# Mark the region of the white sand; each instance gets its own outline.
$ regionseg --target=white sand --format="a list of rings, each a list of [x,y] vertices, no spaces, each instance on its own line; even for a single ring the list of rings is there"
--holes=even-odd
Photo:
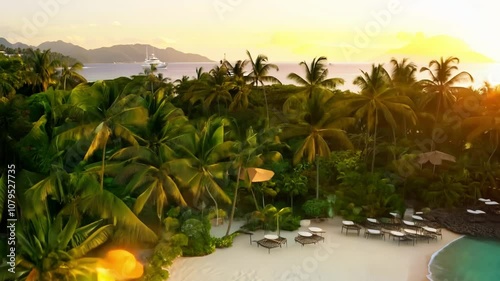
[[[360,236],[350,232],[348,236],[340,233],[341,225],[341,218],[337,218],[318,223],[312,222],[310,226],[317,226],[325,230],[325,243],[321,242],[302,246],[294,241],[297,232],[282,231],[280,235],[288,239],[288,245],[281,248],[273,248],[269,254],[267,248],[257,247],[256,243],[249,244],[249,235],[242,234],[236,237],[232,247],[227,249],[217,249],[213,254],[203,257],[194,257],[178,258],[170,269],[170,276],[169,281],[278,281],[307,280],[311,281],[324,280],[371,281],[420,281],[427,280],[427,267],[432,254],[460,236],[443,229],[443,239],[433,240],[429,244],[425,241],[420,241],[414,246],[410,243],[401,243],[400,247],[396,241],[373,238],[365,239],[361,230]],[[224,236],[227,225],[212,228],[213,236]],[[263,238],[265,233],[257,230],[251,239],[256,240]],[[234,229],[238,229],[241,224],[237,223]]]

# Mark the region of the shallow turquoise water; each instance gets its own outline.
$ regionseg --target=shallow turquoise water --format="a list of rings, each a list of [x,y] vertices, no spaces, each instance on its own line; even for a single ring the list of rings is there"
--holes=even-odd
[[[434,256],[429,265],[429,269],[431,273],[429,277],[434,281],[500,281],[500,241],[496,240],[490,240],[467,237],[463,237],[454,241],[444,248]]]

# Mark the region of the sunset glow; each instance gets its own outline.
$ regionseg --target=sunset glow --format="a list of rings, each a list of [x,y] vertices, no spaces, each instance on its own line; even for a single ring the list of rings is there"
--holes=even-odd
[[[342,2],[323,0],[299,1],[230,0],[142,1],[108,1],[40,0],[31,5],[25,5],[25,1],[11,1],[3,4],[3,8],[0,12],[0,37],[4,37],[11,42],[20,42],[37,45],[45,41],[61,40],[88,48],[134,43],[147,43],[161,48],[170,47],[186,52],[199,53],[217,61],[226,53],[229,60],[243,57],[246,49],[259,53],[265,53],[274,61],[300,61],[324,54],[332,61],[371,61],[413,42],[409,55],[428,54],[427,49],[442,50],[444,56],[453,55],[461,57],[471,50],[499,62],[500,41],[485,31],[495,26],[496,10],[490,6],[490,1],[437,1],[379,0],[375,1],[355,0]],[[429,38],[438,35],[444,35],[463,41],[463,49],[457,49],[456,44],[435,46],[419,45],[418,37]],[[475,55],[463,60],[474,62],[479,60]]]

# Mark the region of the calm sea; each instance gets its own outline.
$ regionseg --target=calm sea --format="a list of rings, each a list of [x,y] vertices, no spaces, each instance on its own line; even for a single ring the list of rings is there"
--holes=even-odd
[[[95,63],[93,64],[86,64],[84,68],[80,73],[89,81],[112,79],[123,76],[129,77],[143,72],[143,68],[140,63]],[[329,71],[329,77],[336,77],[345,79],[345,84],[338,89],[346,90],[359,91],[358,87],[351,83],[357,76],[361,74],[361,70],[368,71],[372,68],[370,63],[334,63],[328,65]],[[485,80],[494,85],[500,84],[500,63],[483,63],[481,64],[459,64],[459,70],[471,73],[475,80],[472,86],[477,88],[482,86]],[[214,62],[212,63],[169,63],[167,69],[159,69],[160,73],[174,81],[185,75],[193,78],[196,74],[196,68],[202,67],[206,72],[218,64]],[[277,77],[283,84],[293,84],[293,82],[287,78],[288,74],[294,72],[302,76],[303,74],[303,68],[297,63],[277,63],[280,71],[273,71],[269,74]],[[428,78],[425,74],[419,72],[417,76],[419,79]],[[419,68],[425,65],[418,65]],[[470,87],[470,83],[465,85]],[[390,67],[386,68],[390,71]]]
[[[429,269],[430,273],[428,279],[435,281],[500,281],[500,241],[496,240],[490,240],[467,237],[463,237],[452,242],[438,252],[434,254],[429,265]]]

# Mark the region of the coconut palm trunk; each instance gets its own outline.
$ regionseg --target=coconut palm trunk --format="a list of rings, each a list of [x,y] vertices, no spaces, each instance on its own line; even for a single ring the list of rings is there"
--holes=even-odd
[[[377,137],[378,119],[378,111],[376,107],[375,110],[375,123],[374,134],[373,151],[371,167],[371,173],[375,172],[374,171],[374,168],[376,152],[376,143]]]
[[[269,110],[268,105],[267,96],[264,85],[262,82],[262,89],[265,102],[266,110],[266,128],[269,128],[270,121],[269,116]]]
[[[218,226],[219,220],[218,204],[216,200],[212,194],[211,193],[208,187],[208,186],[205,185],[205,188],[208,194],[213,201],[214,201],[216,214],[216,226]]]

